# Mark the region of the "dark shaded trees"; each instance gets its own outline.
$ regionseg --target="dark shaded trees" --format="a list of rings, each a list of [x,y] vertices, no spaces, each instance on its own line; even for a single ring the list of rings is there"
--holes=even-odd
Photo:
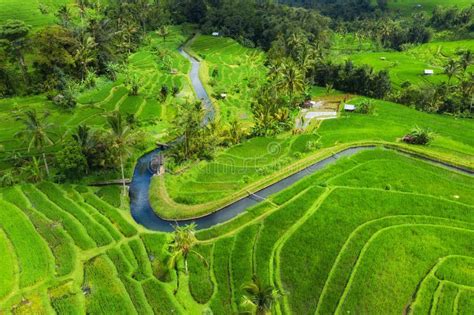
[[[25,51],[30,48],[30,43],[27,38],[27,36],[31,28],[22,21],[18,20],[8,20],[2,25],[0,25],[0,47],[3,46],[6,51],[11,57],[17,61],[23,77],[24,81],[28,83],[28,71],[24,56]]]

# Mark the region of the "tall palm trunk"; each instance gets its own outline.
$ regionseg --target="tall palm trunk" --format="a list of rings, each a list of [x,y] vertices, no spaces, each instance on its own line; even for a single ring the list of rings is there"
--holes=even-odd
[[[19,63],[23,78],[25,82],[26,83],[28,84],[29,82],[27,72],[26,62],[25,62],[23,54],[18,50],[16,51],[18,62]]]
[[[48,179],[50,175],[49,170],[49,169],[45,153],[43,151],[43,154],[42,154],[45,166],[46,174],[47,172],[47,174]]]
[[[177,285],[175,290],[174,291],[174,295],[176,295],[179,289],[180,283],[179,277],[180,277],[179,273],[178,264],[175,264],[175,269],[177,280]]]
[[[125,179],[124,170],[122,154],[120,154],[120,162],[121,168],[122,182],[123,192],[123,196],[126,196],[126,190]]]

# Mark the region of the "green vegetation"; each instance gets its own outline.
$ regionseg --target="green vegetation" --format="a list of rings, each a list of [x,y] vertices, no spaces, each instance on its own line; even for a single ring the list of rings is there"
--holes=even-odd
[[[448,77],[444,74],[444,67],[449,58],[455,58],[457,52],[468,50],[474,51],[474,42],[471,40],[463,40],[459,41],[436,41],[411,48],[401,52],[385,51],[368,51],[347,55],[342,54],[337,57],[343,60],[352,60],[355,64],[360,65],[368,64],[378,71],[381,70],[387,70],[394,85],[399,88],[405,81],[415,85],[427,83],[439,83],[447,80]],[[424,69],[429,69],[434,70],[434,76],[429,76],[424,75]],[[469,69],[474,70],[473,65]]]
[[[276,137],[255,138],[218,153],[212,162],[203,161],[176,175],[168,173],[163,177],[155,177],[150,189],[152,205],[161,217],[189,217],[198,216],[216,209],[239,196],[245,196],[248,191],[254,191],[290,171],[294,171],[309,163],[327,155],[334,150],[355,144],[366,143],[382,143],[399,147],[404,150],[412,151],[454,163],[471,167],[473,166],[471,157],[474,152],[472,139],[466,131],[473,128],[472,121],[427,114],[393,103],[373,100],[374,113],[370,115],[354,113],[343,113],[339,119],[323,121],[317,130],[300,135],[283,134]],[[429,145],[423,148],[404,144],[399,140],[417,126],[431,130],[435,136]],[[356,104],[367,102],[363,97],[350,102]]]
[[[89,169],[108,170],[113,166],[112,176],[120,174],[120,164],[107,158],[101,166],[99,160],[105,157],[88,146],[94,143],[96,147],[100,144],[106,145],[109,139],[100,139],[100,135],[107,125],[107,116],[113,111],[120,112],[129,125],[129,117],[133,118],[132,128],[148,135],[144,144],[145,148],[132,150],[132,158],[135,158],[157,141],[165,141],[170,138],[171,123],[176,114],[175,103],[190,100],[194,97],[186,76],[190,65],[176,50],[187,39],[182,28],[172,27],[165,43],[155,34],[150,34],[147,38],[148,44],[129,57],[129,63],[125,73],[119,73],[117,80],[113,82],[102,78],[97,81],[96,87],[85,91],[77,97],[78,103],[73,111],[60,109],[44,96],[23,97],[0,100],[0,117],[5,122],[0,129],[0,140],[5,148],[0,153],[2,168],[9,168],[18,163],[24,166],[23,177],[30,177],[30,155],[43,154],[38,162],[38,178],[44,172],[41,163],[52,160],[52,155],[61,149],[65,139],[68,143],[71,135],[75,135],[78,125],[87,126],[88,140],[83,141],[84,137],[75,140],[82,146],[82,150],[89,156]],[[28,142],[19,137],[20,132],[24,134],[22,125],[15,120],[19,117],[26,121],[27,116],[21,113],[34,113],[34,123],[28,126],[41,126],[35,129],[29,128]],[[140,87],[138,96],[130,96],[127,91],[126,78],[132,74],[138,76]],[[160,89],[165,85],[171,88],[176,87],[180,94],[175,96],[170,95],[163,99],[160,95]],[[59,159],[57,168],[53,163],[53,173],[64,172],[63,159]],[[130,159],[124,159],[125,171],[127,178],[133,165],[126,163]],[[42,135],[32,144],[31,135]],[[76,166],[74,170],[80,169]]]
[[[0,239],[0,314],[352,314],[472,314],[474,310],[474,176],[474,141],[473,132],[474,8],[472,1],[460,0],[455,7],[440,0],[324,0],[258,1],[254,0],[98,1],[24,1],[0,0]],[[203,217],[242,198],[261,201],[228,221],[212,225],[221,212],[202,225],[200,221],[185,225],[174,220]],[[265,198],[255,193],[298,172],[299,181]],[[152,209],[174,228],[172,233],[150,230],[136,223],[154,219]],[[166,222],[144,222],[159,227]]]
[[[370,312],[399,313],[406,309],[415,311],[427,308],[434,296],[437,309],[441,310],[456,306],[461,313],[470,310],[469,295],[473,285],[471,246],[474,232],[472,178],[389,150],[367,150],[333,164],[299,182],[227,223],[194,234],[191,227],[177,232],[173,247],[169,248],[171,237],[163,233],[145,231],[134,223],[128,214],[99,199],[98,194],[104,194],[104,190],[44,183],[36,186],[25,185],[2,189],[2,230],[0,247],[16,249],[1,251],[2,270],[12,270],[4,275],[0,301],[2,309],[32,312],[49,309],[105,313],[112,309],[142,312],[170,312],[186,313],[185,309],[209,309],[224,314],[256,307],[264,299],[263,308],[278,308],[287,313],[324,313],[362,308]],[[188,264],[188,272],[170,272],[169,265],[185,271]],[[258,275],[260,284],[251,284],[252,275]],[[54,219],[52,213],[64,216],[62,220]],[[398,298],[383,299],[389,292]],[[44,233],[47,226],[54,227],[50,234]],[[84,249],[73,244],[84,246],[88,242],[95,242]],[[277,300],[275,289],[283,294]],[[183,260],[172,258],[179,256],[189,259]],[[62,281],[66,275],[67,285]]]
[[[218,118],[225,122],[236,120],[243,122],[247,125],[252,121],[251,110],[250,106],[257,90],[264,80],[266,69],[263,64],[264,60],[264,54],[258,50],[246,48],[231,39],[208,36],[203,35],[196,38],[189,47],[191,51],[203,61],[205,65],[201,70],[201,78],[206,86],[206,90],[212,97],[218,112]]]
[[[448,4],[442,0],[388,0],[388,7],[393,10],[401,12],[402,14],[409,15],[413,14],[413,12],[424,11],[430,13],[438,6],[442,6]],[[455,3],[456,6],[461,8],[468,7],[473,3],[469,0],[460,0]]]
[[[2,0],[2,9],[0,13],[0,21],[4,21],[10,19],[22,20],[35,28],[51,24],[56,21],[54,16],[57,9],[61,6],[72,2],[68,0],[59,0],[61,1],[54,0],[36,1],[30,0],[21,2],[14,0]]]

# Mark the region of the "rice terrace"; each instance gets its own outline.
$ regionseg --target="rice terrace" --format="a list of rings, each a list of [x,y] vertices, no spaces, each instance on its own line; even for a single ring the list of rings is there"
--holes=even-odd
[[[0,314],[296,314],[376,314],[474,314],[474,0],[291,0],[269,1],[244,0],[0,0]]]

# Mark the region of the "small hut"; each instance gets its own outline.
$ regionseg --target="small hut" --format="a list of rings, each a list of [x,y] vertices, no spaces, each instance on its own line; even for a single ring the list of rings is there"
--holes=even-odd
[[[355,105],[349,104],[345,104],[344,106],[344,110],[347,112],[351,112],[355,111],[356,107]]]
[[[425,69],[423,73],[425,74],[423,75],[429,76],[434,75],[434,70],[430,69]]]

